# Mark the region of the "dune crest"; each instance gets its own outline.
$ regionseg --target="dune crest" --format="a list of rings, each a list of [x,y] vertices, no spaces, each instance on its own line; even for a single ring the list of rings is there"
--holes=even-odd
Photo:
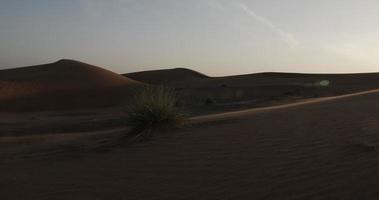
[[[123,74],[126,77],[139,81],[151,84],[171,84],[179,82],[188,81],[196,81],[205,79],[209,78],[209,77],[199,72],[184,68],[175,68],[173,69],[167,69],[155,70],[138,72]]]
[[[5,70],[0,70],[0,111],[19,111],[42,110],[90,108],[115,105],[121,102],[127,95],[131,88],[140,83],[99,67],[72,60],[63,59],[53,63]]]

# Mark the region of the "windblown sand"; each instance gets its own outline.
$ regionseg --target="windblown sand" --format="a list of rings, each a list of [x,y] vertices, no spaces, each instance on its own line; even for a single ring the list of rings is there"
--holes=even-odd
[[[379,156],[378,152],[379,138],[379,91],[372,91],[335,98],[320,99],[292,105],[193,118],[191,124],[183,129],[164,134],[149,141],[129,145],[124,147],[120,146],[111,147],[105,151],[79,151],[74,154],[60,154],[52,150],[49,155],[38,153],[42,143],[30,148],[25,156],[12,159],[3,154],[0,167],[0,199],[160,199],[346,199],[379,199]],[[115,130],[112,134],[123,134],[122,130]],[[62,147],[55,145],[55,150]]]

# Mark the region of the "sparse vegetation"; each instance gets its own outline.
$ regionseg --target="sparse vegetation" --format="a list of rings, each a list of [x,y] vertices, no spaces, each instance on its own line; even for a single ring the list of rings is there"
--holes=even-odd
[[[209,105],[214,104],[214,100],[210,97],[207,97],[205,100],[205,105]]]
[[[143,89],[140,93],[135,96],[133,101],[130,105],[128,109],[128,120],[127,118],[128,125],[132,126],[136,132],[140,135],[147,137],[151,135],[154,130],[159,129],[164,129],[177,127],[183,124],[184,120],[184,116],[180,111],[177,106],[178,99],[173,90],[163,86],[158,87],[147,87]]]

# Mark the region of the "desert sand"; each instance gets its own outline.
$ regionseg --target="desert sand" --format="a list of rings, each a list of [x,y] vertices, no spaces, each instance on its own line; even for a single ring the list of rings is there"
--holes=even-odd
[[[188,121],[183,128],[158,133],[149,141],[127,141],[128,129],[121,120],[127,115],[119,104],[104,106],[103,100],[98,100],[102,104],[92,104],[84,110],[76,107],[53,109],[42,106],[43,110],[31,112],[2,111],[0,125],[0,199],[280,199],[379,199],[379,158],[378,154],[379,142],[379,74],[312,75],[272,73],[214,78],[180,69],[179,71],[196,75],[194,79],[174,80],[160,82],[157,78],[150,82],[137,77],[133,80],[111,74],[117,81],[109,83],[109,79],[89,84],[93,88],[103,88],[102,84],[121,85],[152,83],[162,83],[173,86],[178,92],[180,97],[186,99],[190,94],[199,98],[182,104],[190,112]],[[213,103],[207,106],[201,103],[212,94]],[[246,101],[254,97],[261,100],[256,106],[254,101]],[[0,81],[11,75],[3,75],[0,70]],[[224,91],[229,91],[231,95],[221,96]],[[324,80],[329,80],[327,85],[319,84]],[[235,92],[242,90],[240,98]]]
[[[0,111],[33,111],[67,109],[76,109],[105,107],[119,104],[128,96],[133,92],[133,88],[137,87],[140,83],[99,67],[76,61],[63,59],[54,63],[35,66],[16,68],[14,69],[0,70]]]
[[[191,114],[196,115],[246,109],[246,108],[268,106],[275,104],[280,104],[293,102],[299,100],[355,93],[379,88],[379,73],[353,74],[307,74],[285,73],[264,73],[219,77],[210,77],[188,69],[176,68],[178,69],[159,70],[125,74],[126,77],[140,81],[156,84],[163,84],[175,88],[182,100],[183,107]],[[210,104],[203,106],[210,101]]]

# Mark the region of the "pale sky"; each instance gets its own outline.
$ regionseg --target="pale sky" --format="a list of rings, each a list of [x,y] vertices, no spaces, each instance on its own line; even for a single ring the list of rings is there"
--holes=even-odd
[[[226,75],[274,71],[283,72],[328,73],[379,72],[379,0],[215,0],[0,0],[0,69],[47,63],[64,58],[77,60],[104,67],[119,73],[165,68],[184,67],[193,69],[209,75]]]

